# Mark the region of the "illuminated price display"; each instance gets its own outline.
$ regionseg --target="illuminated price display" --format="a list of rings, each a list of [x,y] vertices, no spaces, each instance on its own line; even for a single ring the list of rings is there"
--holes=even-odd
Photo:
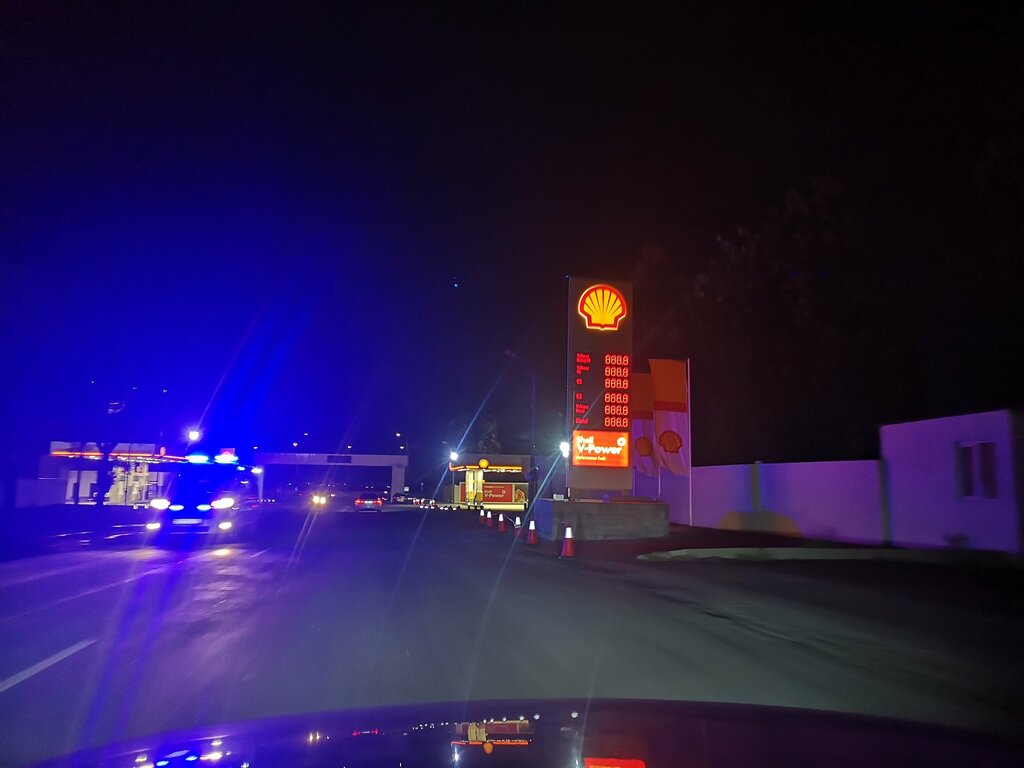
[[[603,427],[613,429],[629,429],[630,425],[629,394],[629,354],[604,354],[604,385],[605,391],[603,395]]]
[[[629,354],[604,353],[598,360],[604,364],[595,365],[595,355],[588,352],[576,352],[573,387],[574,425],[622,430],[629,428],[630,407],[629,402],[629,385],[630,381]]]

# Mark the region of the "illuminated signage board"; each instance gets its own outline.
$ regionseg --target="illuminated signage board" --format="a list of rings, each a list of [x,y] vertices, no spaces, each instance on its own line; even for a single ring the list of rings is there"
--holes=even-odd
[[[631,423],[630,382],[632,363],[632,286],[629,282],[569,278],[569,310],[567,388],[568,394],[568,430],[572,436],[570,458],[570,486],[608,489],[629,487],[631,481],[629,447],[629,436]]]
[[[572,434],[572,464],[578,466],[593,466],[626,468],[630,467],[629,454],[629,431],[619,432],[588,430],[575,430]]]
[[[627,316],[627,306],[626,299],[620,291],[613,286],[605,284],[596,284],[590,286],[580,294],[577,307],[577,312],[584,320],[587,330],[618,331],[620,322]]]

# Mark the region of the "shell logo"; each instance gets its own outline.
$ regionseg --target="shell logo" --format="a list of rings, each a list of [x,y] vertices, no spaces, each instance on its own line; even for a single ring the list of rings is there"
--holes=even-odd
[[[635,444],[635,448],[639,456],[645,458],[653,456],[653,446],[650,439],[644,435],[636,439]]]
[[[627,309],[625,299],[619,290],[607,284],[598,284],[589,287],[581,294],[578,304],[578,314],[584,319],[587,329],[594,330],[613,331],[618,330],[620,321],[627,315]]]
[[[682,440],[677,432],[669,430],[661,433],[658,439],[659,446],[668,453],[678,453],[682,447]]]

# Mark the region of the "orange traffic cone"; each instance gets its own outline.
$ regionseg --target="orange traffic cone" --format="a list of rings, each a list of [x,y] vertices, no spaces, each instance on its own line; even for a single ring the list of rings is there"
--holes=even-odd
[[[507,531],[507,527],[503,513],[499,513],[498,520],[498,525],[497,529],[499,533],[504,533]]]
[[[538,537],[536,529],[535,520],[531,519],[529,523],[528,530],[527,540],[526,541],[527,545],[538,545]]]
[[[514,522],[515,538],[519,539],[521,535],[522,527],[520,516],[516,516]]]
[[[575,558],[575,549],[571,526],[567,526],[565,532],[560,558]]]
[[[486,511],[486,523],[487,527],[494,528],[494,522],[490,511]]]
[[[485,514],[483,510],[480,510],[480,515],[479,513],[478,521],[480,525],[486,525],[486,523]]]

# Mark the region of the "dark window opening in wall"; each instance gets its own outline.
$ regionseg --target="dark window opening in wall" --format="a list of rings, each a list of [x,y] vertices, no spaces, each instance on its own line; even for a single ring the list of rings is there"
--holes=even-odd
[[[980,477],[981,495],[986,498],[994,499],[998,496],[995,454],[995,444],[991,442],[978,443],[978,463],[980,470]]]
[[[993,499],[998,497],[998,491],[995,452],[995,442],[980,442],[978,443],[960,443],[956,446],[957,468],[959,495],[963,498],[986,498]]]

